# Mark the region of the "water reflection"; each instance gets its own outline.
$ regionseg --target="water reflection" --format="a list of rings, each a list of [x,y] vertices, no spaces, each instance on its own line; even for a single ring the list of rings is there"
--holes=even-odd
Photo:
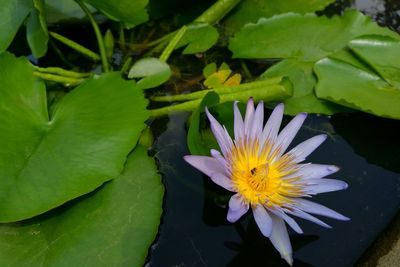
[[[355,113],[344,115],[336,115],[331,119],[314,115],[309,117],[296,138],[294,144],[322,132],[328,133],[329,139],[309,157],[310,162],[335,164],[341,167],[341,171],[330,177],[345,180],[349,185],[349,189],[342,192],[328,193],[315,197],[315,201],[332,208],[351,218],[351,222],[341,222],[329,219],[324,220],[334,228],[326,229],[303,220],[298,220],[305,233],[304,235],[290,234],[294,250],[295,266],[352,266],[375,239],[395,214],[400,204],[400,176],[396,167],[396,159],[390,161],[391,156],[400,149],[399,141],[387,139],[399,135],[394,131],[397,121],[375,118],[369,115]],[[229,198],[229,193],[216,186],[182,160],[182,156],[187,154],[185,122],[188,114],[172,116],[170,120],[156,121],[154,125],[161,128],[167,124],[167,129],[158,138],[156,149],[164,179],[166,190],[163,221],[160,227],[159,237],[149,254],[148,267],[190,266],[286,266],[268,240],[260,234],[250,214],[235,224],[231,224],[226,221],[226,204]]]

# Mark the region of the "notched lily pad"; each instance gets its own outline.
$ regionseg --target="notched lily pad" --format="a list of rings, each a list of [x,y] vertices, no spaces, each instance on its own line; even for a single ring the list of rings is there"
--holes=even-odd
[[[142,266],[146,258],[148,249],[156,236],[162,210],[163,188],[153,159],[149,158],[145,148],[138,146],[130,155],[122,174],[93,193],[73,201],[49,213],[21,223],[0,224],[0,266]]]
[[[25,58],[16,58],[11,54],[3,52],[0,56],[0,65],[8,68],[0,68],[0,222],[8,222],[26,219],[42,213],[93,190],[105,182],[116,177],[121,171],[128,154],[135,145],[148,115],[146,108],[147,103],[141,91],[130,82],[122,79],[119,73],[109,73],[96,78],[92,78],[69,93],[58,102],[50,117],[47,110],[46,89],[44,83],[33,75],[33,68]]]

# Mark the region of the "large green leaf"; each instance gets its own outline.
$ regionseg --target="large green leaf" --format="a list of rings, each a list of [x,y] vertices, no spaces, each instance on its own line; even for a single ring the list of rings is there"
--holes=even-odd
[[[153,160],[147,156],[146,150],[139,145],[129,157],[124,171],[119,177],[108,183],[95,192],[74,201],[46,214],[21,223],[4,224],[0,225],[0,266],[143,266],[148,249],[156,235],[162,209],[163,188]]]
[[[362,37],[352,40],[349,44],[349,46],[354,53],[361,58],[378,73],[381,77],[394,86],[400,90],[400,42],[392,38],[381,36],[368,36],[366,37]]]
[[[45,10],[44,0],[33,0],[34,6],[29,16],[27,23],[27,40],[32,52],[34,56],[38,58],[44,56],[47,50],[48,36],[46,17]]]
[[[118,1],[100,0],[83,0],[106,14],[109,18],[123,22],[127,27],[133,27],[144,22],[148,20],[148,15],[146,9],[147,3],[148,5],[148,0],[122,0]]]
[[[142,92],[135,87],[132,82],[124,81],[118,73],[112,73],[93,78],[76,88],[59,101],[52,114],[48,114],[46,100],[46,89],[43,82],[33,76],[33,67],[23,58],[15,58],[12,54],[2,53],[0,58],[0,70],[0,221],[5,222],[21,220],[37,215],[93,190],[106,181],[116,177],[122,169],[128,153],[133,148],[144,125],[144,121],[148,116],[146,109],[147,102],[144,98]]]
[[[300,61],[296,59],[286,59],[274,65],[261,75],[261,78],[270,78],[278,76],[287,76],[293,85],[293,97],[284,100],[285,108],[285,114],[294,115],[306,111],[312,113],[320,113],[328,115],[345,110],[345,108],[327,101],[320,100],[315,96],[314,89],[316,82],[316,78],[313,74],[313,63]]]
[[[32,9],[33,5],[32,0],[17,0],[19,1],[11,0],[0,0],[0,53],[6,50],[12,41],[19,28]]]
[[[335,0],[310,0],[306,1],[302,0],[284,0],[286,1],[278,0],[245,0],[240,3],[224,21],[225,32],[230,35],[240,30],[242,26],[248,23],[254,23],[264,16],[266,18],[278,14],[289,12],[303,13],[308,13],[324,9],[324,8]]]
[[[345,62],[333,59],[325,58],[316,63],[314,67],[315,72],[318,78],[318,82],[316,88],[316,93],[318,97],[346,106],[366,112],[385,117],[400,119],[400,89],[392,86],[377,75],[365,71]]]
[[[400,37],[398,34],[388,29],[379,26],[368,17],[357,11],[353,10],[349,10],[342,16],[337,16],[330,18],[317,16],[313,14],[309,14],[303,15],[291,13],[278,15],[268,19],[260,19],[257,24],[249,24],[245,26],[231,39],[229,47],[236,58],[294,58],[306,61],[316,61],[331,54],[345,47],[349,41],[359,36],[369,34],[375,34],[389,36],[400,40]]]

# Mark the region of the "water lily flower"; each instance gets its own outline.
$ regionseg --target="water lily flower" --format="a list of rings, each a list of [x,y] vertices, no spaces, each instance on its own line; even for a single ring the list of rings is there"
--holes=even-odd
[[[205,156],[188,155],[184,157],[187,162],[211,178],[213,182],[226,189],[235,193],[230,199],[227,220],[233,223],[240,218],[251,208],[257,225],[263,235],[269,238],[273,245],[290,265],[293,263],[292,250],[285,222],[297,233],[303,233],[302,229],[290,215],[311,221],[326,228],[331,227],[311,214],[320,215],[344,221],[348,218],[331,209],[303,198],[321,193],[347,189],[347,184],[340,180],[323,178],[339,170],[337,166],[307,163],[301,163],[328,137],[323,134],[315,136],[299,144],[286,153],[286,151],[305,120],[307,113],[302,113],[297,115],[279,132],[283,115],[284,105],[280,104],[276,106],[264,127],[264,107],[261,101],[255,109],[253,100],[249,99],[247,105],[244,121],[235,101],[234,106],[234,141],[229,135],[225,127],[220,125],[218,121],[212,116],[206,108],[206,113],[211,125],[211,129],[219,145],[222,154],[216,150],[211,150],[211,157]]]

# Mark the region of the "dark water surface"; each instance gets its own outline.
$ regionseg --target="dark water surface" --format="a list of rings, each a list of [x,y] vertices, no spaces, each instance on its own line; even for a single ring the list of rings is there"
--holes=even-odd
[[[334,228],[326,229],[307,221],[297,219],[306,234],[300,235],[290,231],[294,253],[294,266],[352,266],[382,231],[396,213],[400,203],[400,169],[398,152],[400,148],[399,136],[400,122],[376,117],[366,114],[355,113],[336,115],[331,118],[313,115],[309,116],[292,145],[317,134],[326,133],[330,136],[325,143],[307,158],[309,162],[340,165],[341,170],[329,177],[346,181],[349,185],[348,190],[321,194],[312,199],[352,218],[348,223],[329,219],[323,219]],[[191,266],[287,266],[267,238],[262,237],[250,213],[235,224],[228,223],[226,218],[228,194],[210,182],[209,179],[184,162],[182,157],[187,154],[185,122],[188,114],[180,114],[164,120],[158,120],[152,126],[157,128],[167,127],[157,140],[156,147],[166,190],[164,213],[157,242],[152,246],[148,267]]]

